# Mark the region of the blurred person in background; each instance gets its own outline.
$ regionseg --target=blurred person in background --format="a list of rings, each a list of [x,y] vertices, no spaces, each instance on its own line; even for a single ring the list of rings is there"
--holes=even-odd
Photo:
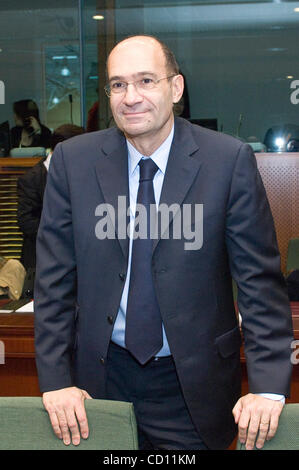
[[[31,268],[35,268],[36,257],[35,252],[36,237],[39,225],[42,209],[44,192],[46,184],[48,171],[52,154],[57,144],[74,136],[85,133],[84,128],[71,124],[65,124],[55,129],[51,136],[50,143],[50,151],[47,157],[40,160],[37,164],[18,179],[18,210],[17,212],[18,224],[24,236],[21,261],[25,269]]]
[[[16,126],[11,129],[11,148],[26,147],[40,147],[49,148],[51,140],[51,130],[42,124],[40,120],[38,107],[34,101],[30,99],[17,101],[13,105],[14,117]]]

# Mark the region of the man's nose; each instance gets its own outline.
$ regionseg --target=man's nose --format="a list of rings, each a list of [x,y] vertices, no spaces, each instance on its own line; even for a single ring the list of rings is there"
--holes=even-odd
[[[135,84],[133,83],[129,83],[127,86],[125,93],[123,102],[126,104],[131,106],[142,101],[143,101],[143,96],[139,93],[137,88]]]

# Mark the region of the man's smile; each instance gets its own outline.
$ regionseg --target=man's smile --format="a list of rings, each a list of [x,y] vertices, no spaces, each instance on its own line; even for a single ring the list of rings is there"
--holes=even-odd
[[[140,111],[138,112],[123,112],[123,115],[127,117],[132,117],[139,116],[143,115],[149,111]]]

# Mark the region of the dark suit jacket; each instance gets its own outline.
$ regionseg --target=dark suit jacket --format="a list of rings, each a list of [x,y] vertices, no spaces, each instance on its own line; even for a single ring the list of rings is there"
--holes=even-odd
[[[250,392],[270,392],[288,395],[291,370],[290,358],[292,335],[291,316],[286,288],[280,269],[280,261],[271,213],[251,147],[231,137],[194,125],[178,117],[175,121],[175,132],[167,166],[160,203],[203,204],[203,247],[196,251],[184,250],[185,239],[161,239],[153,242],[153,276],[165,329],[184,395],[193,420],[205,442],[212,449],[227,448],[236,432],[231,410],[240,395],[240,365],[239,354],[241,338],[232,295],[232,275],[239,286],[239,308],[242,315]],[[105,376],[107,351],[113,327],[110,320],[116,318],[124,285],[124,274],[127,270],[128,240],[114,239],[99,240],[95,235],[95,226],[99,219],[95,214],[96,207],[105,202],[117,208],[117,196],[126,195],[129,202],[127,145],[123,134],[115,128],[76,137],[58,145],[52,158],[44,200],[44,207],[37,242],[37,281],[35,287],[35,331],[37,363],[41,392],[75,385],[84,388],[94,397],[105,397]],[[116,217],[115,229],[117,234],[118,222]]]
[[[32,168],[23,175],[19,177],[17,185],[18,197],[18,208],[17,212],[18,224],[23,234],[23,243],[21,261],[27,271],[28,268],[35,268],[36,260],[36,238],[40,220],[43,204],[43,197],[47,179],[47,170],[44,164],[44,158]]]

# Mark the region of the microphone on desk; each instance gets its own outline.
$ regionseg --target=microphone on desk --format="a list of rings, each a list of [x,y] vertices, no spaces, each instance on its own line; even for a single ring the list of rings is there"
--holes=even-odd
[[[239,116],[239,119],[237,129],[237,134],[236,134],[238,138],[240,135],[240,131],[243,119],[243,115],[242,112]]]
[[[69,96],[70,108],[70,116],[71,122],[73,125],[73,112],[72,107],[73,99],[72,94],[67,95]]]

